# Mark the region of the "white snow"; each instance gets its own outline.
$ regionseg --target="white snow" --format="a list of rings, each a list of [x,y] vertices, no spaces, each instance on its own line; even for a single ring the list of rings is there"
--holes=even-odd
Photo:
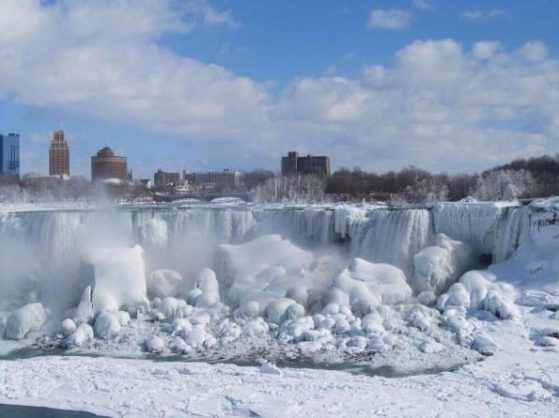
[[[3,279],[16,270],[0,265],[0,328],[4,337],[18,341],[0,341],[1,353],[33,344],[45,350],[53,346],[70,348],[74,354],[106,355],[100,358],[47,356],[32,359],[0,360],[0,402],[33,404],[87,410],[113,416],[212,416],[234,415],[257,416],[466,416],[556,416],[559,387],[559,204],[552,198],[523,207],[513,204],[466,202],[437,204],[434,208],[395,208],[355,205],[258,207],[232,202],[180,206],[173,210],[138,209],[132,217],[126,210],[102,213],[12,212],[0,216],[0,240],[23,239],[29,268]],[[260,368],[189,361],[215,359],[260,363]],[[161,361],[114,359],[110,356],[150,356],[155,353]],[[361,374],[366,370],[376,374],[388,370],[397,375],[419,375],[389,378]],[[319,369],[284,368],[282,362],[312,366]],[[10,298],[1,290],[10,285]],[[343,371],[325,370],[327,364]],[[481,265],[492,256],[493,265]],[[429,375],[430,368],[443,371]],[[355,376],[342,370],[361,372]]]

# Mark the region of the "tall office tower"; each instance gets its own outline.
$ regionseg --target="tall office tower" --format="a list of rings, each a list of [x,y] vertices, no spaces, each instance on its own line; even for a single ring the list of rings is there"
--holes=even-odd
[[[68,175],[70,174],[69,149],[68,145],[64,137],[64,130],[56,130],[54,132],[52,140],[49,147],[49,175],[55,176]]]
[[[19,178],[20,176],[20,138],[19,134],[10,133],[7,135],[0,134],[0,176],[13,176]]]

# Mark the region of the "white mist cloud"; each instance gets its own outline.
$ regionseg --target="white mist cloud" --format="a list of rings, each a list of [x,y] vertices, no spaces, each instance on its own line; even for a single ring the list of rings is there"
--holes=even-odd
[[[476,21],[488,21],[506,17],[507,15],[503,10],[497,9],[484,10],[478,9],[472,10],[466,10],[460,13],[459,17],[465,20]]]
[[[176,54],[158,42],[168,32],[187,33],[199,25],[208,24],[203,14],[194,15],[185,2],[146,0],[101,0],[94,3],[84,0],[66,0],[47,5],[37,0],[3,0],[0,27],[4,28],[0,37],[0,98],[23,104],[132,125],[150,132],[166,134],[208,150],[213,159],[255,166],[273,164],[289,149],[331,154],[334,165],[384,170],[412,163],[432,169],[478,169],[516,157],[559,151],[559,63],[540,41],[529,42],[517,50],[509,51],[494,41],[478,42],[468,49],[453,39],[416,41],[395,52],[392,62],[386,65],[370,65],[356,78],[341,77],[334,72],[298,78],[287,85],[277,99],[268,85],[233,73],[225,68]]]
[[[368,24],[370,28],[377,28],[391,30],[402,30],[409,26],[411,18],[411,14],[405,10],[397,9],[376,9],[371,11],[369,18]]]
[[[426,11],[434,11],[435,7],[429,1],[425,0],[411,0],[411,5],[415,8],[419,10]]]

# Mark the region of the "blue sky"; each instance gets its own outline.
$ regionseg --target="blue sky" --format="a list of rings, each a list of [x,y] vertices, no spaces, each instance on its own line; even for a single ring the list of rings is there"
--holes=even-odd
[[[22,137],[22,172],[47,173],[47,145],[53,128],[64,127],[70,144],[72,173],[89,176],[89,157],[105,144],[129,158],[129,165],[137,177],[150,177],[158,167],[170,170],[250,169],[260,167],[278,170],[280,155],[292,149],[331,156],[334,167],[347,166],[381,171],[413,164],[437,171],[475,171],[521,156],[559,152],[559,37],[554,26],[559,19],[559,0],[358,1],[324,0],[97,0],[0,0],[0,112],[0,132],[19,132]]]

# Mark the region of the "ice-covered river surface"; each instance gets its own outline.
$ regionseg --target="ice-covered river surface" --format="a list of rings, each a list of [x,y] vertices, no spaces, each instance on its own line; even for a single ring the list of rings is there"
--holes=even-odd
[[[3,208],[0,214],[0,403],[27,404],[81,410],[112,416],[245,415],[249,416],[400,415],[521,415],[529,412],[551,417],[559,414],[559,199],[550,199],[529,204],[461,202],[417,207],[393,207],[366,205],[263,206],[224,201],[211,204],[133,205],[110,208]]]

